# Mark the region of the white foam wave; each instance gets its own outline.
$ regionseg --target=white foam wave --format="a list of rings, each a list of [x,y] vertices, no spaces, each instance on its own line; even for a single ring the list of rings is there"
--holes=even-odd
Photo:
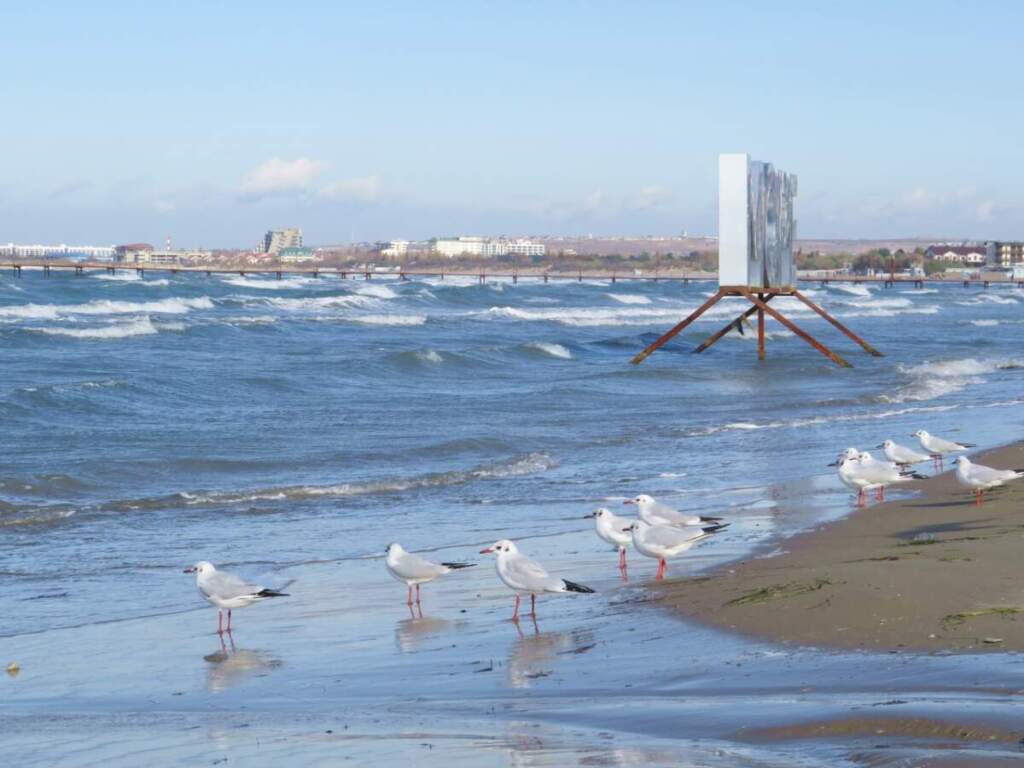
[[[283,310],[299,312],[317,312],[328,309],[349,308],[366,308],[379,306],[379,302],[373,298],[352,294],[345,294],[341,295],[316,297],[292,298],[280,298],[276,297],[258,300]]]
[[[571,351],[562,345],[556,343],[544,342],[531,342],[525,345],[528,348],[537,350],[552,357],[563,359],[571,359],[572,355]]]
[[[829,286],[835,290],[856,296],[867,297],[873,295],[869,287],[859,284],[853,284],[833,283]]]
[[[241,276],[234,276],[220,279],[226,284],[238,287],[265,290],[292,290],[304,288],[312,284],[318,284],[317,278],[291,277],[285,279],[263,278],[253,278]]]
[[[119,339],[129,337],[155,334],[159,332],[157,328],[147,316],[130,321],[114,323],[105,326],[85,328],[44,327],[33,329],[46,334],[64,336],[81,339]]]
[[[340,318],[363,324],[371,325],[394,326],[418,326],[427,323],[427,317],[423,315],[376,314],[368,315],[355,315],[348,317]]]
[[[6,317],[24,319],[45,319],[52,320],[77,315],[153,314],[185,314],[195,309],[212,309],[214,305],[209,296],[197,298],[170,298],[146,302],[137,302],[98,300],[76,305],[30,304],[0,307],[0,317]]]
[[[403,492],[413,490],[463,484],[479,480],[499,479],[522,476],[546,471],[558,465],[548,453],[539,452],[527,454],[510,460],[484,464],[471,469],[429,474],[417,477],[374,481],[335,484],[319,486],[295,486],[236,492],[221,492],[202,494],[180,493],[175,496],[191,505],[202,504],[234,504],[258,501],[275,501],[289,499],[332,497],[346,497]]]
[[[898,366],[898,370],[910,378],[910,382],[892,394],[885,394],[878,397],[881,402],[894,403],[929,400],[956,393],[968,387],[983,383],[983,376],[1000,369],[1016,368],[1019,364],[1015,361],[1006,359],[996,360],[981,360],[973,358],[928,362],[912,366]]]
[[[989,327],[998,326],[1001,321],[996,319],[976,319],[974,320],[968,321],[973,325],[980,327]]]
[[[431,348],[415,352],[416,358],[424,362],[431,364],[441,364],[443,361],[443,356],[435,350]]]
[[[389,286],[370,283],[364,283],[356,288],[357,293],[361,295],[381,299],[394,299],[398,296]]]
[[[610,298],[623,304],[636,305],[646,305],[651,303],[651,299],[646,296],[638,294],[628,294],[606,293],[605,295]]]

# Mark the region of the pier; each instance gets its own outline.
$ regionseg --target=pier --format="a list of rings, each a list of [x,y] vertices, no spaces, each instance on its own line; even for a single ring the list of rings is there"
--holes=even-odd
[[[376,277],[403,280],[415,277],[430,277],[443,280],[447,277],[476,279],[481,285],[492,279],[511,280],[515,285],[521,280],[533,280],[542,282],[599,280],[614,283],[621,280],[641,281],[699,282],[717,283],[718,276],[706,273],[633,273],[551,270],[447,270],[439,268],[409,269],[401,268],[385,271],[336,266],[299,267],[273,264],[236,267],[232,266],[180,265],[136,263],[36,261],[23,260],[0,263],[0,269],[11,271],[15,277],[21,277],[24,269],[40,270],[45,278],[56,272],[71,272],[80,277],[88,271],[102,271],[112,275],[118,271],[133,271],[141,276],[148,272],[180,274],[259,276],[272,276],[279,280],[287,276],[327,277],[370,280]],[[887,275],[867,276],[847,275],[810,276],[798,277],[798,283],[826,286],[832,283],[854,283],[879,284],[888,289],[897,285],[920,288],[930,285],[977,285],[987,288],[994,284],[1024,288],[1024,278],[1004,277],[940,277]]]

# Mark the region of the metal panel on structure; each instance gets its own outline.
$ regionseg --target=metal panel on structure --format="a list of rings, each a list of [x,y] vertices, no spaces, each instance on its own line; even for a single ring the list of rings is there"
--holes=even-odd
[[[722,154],[719,159],[719,281],[721,285],[740,286],[759,288],[792,286],[796,277],[792,248],[796,233],[793,204],[797,191],[796,176],[775,169],[771,164],[752,160],[745,154]]]

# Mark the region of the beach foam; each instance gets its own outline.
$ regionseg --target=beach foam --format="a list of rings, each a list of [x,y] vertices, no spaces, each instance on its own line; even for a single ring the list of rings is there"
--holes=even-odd
[[[547,342],[530,342],[525,345],[527,348],[535,350],[549,356],[561,359],[572,359],[572,352],[567,348],[560,344]]]
[[[636,305],[646,305],[651,303],[651,299],[646,296],[635,294],[626,294],[606,293],[605,295],[610,298],[623,304]]]

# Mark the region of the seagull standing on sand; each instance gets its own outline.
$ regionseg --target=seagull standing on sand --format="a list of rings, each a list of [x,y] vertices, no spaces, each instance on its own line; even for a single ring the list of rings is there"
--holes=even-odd
[[[197,589],[205,600],[218,608],[218,634],[231,631],[232,610],[246,607],[256,602],[271,598],[288,596],[286,593],[247,583],[235,575],[217,570],[214,565],[206,561],[201,561],[193,566],[185,569],[183,573],[195,573]],[[226,608],[228,617],[226,630],[222,627],[223,612]]]
[[[961,456],[955,460],[956,466],[956,478],[960,484],[974,490],[975,494],[975,503],[980,506],[984,500],[984,491],[990,489],[1002,486],[1007,482],[1024,477],[1024,470],[1001,470],[971,462],[967,457]]]
[[[927,462],[932,458],[930,455],[921,453],[911,448],[897,444],[892,440],[886,440],[878,447],[884,450],[886,457],[892,462],[903,467],[907,467],[917,464]]]
[[[385,564],[389,572],[396,580],[407,585],[407,605],[413,606],[413,586],[415,586],[415,604],[420,605],[420,585],[434,580],[453,571],[474,566],[475,563],[450,562],[446,563],[434,563],[406,551],[399,543],[392,543],[387,547]]]
[[[934,436],[923,430],[919,430],[911,435],[917,437],[921,445],[933,459],[936,469],[942,469],[943,460],[945,454],[965,451],[976,446],[970,443],[959,443]]]
[[[715,524],[702,527],[692,526],[685,528],[661,525],[651,525],[641,519],[634,522],[630,529],[634,546],[639,553],[658,560],[659,564],[656,576],[657,581],[664,578],[668,559],[688,551],[695,544],[712,534],[725,528],[728,524]]]
[[[650,525],[655,526],[661,525],[674,526],[696,526],[717,523],[721,521],[722,517],[711,517],[685,513],[663,504],[646,494],[640,494],[634,498],[625,500],[624,504],[637,506],[639,518]]]
[[[629,519],[615,515],[609,510],[605,508],[599,508],[594,512],[584,517],[589,518],[594,518],[596,533],[600,538],[618,549],[619,553],[619,569],[625,569],[627,565],[626,560],[626,550],[632,539],[629,528],[633,521]]]
[[[895,463],[875,460],[870,453],[864,451],[859,454],[857,473],[868,482],[864,490],[872,488],[876,489],[876,500],[885,501],[885,491],[888,486],[910,481],[916,479],[927,479],[924,475],[907,470],[903,470]]]
[[[496,553],[496,572],[501,581],[515,593],[515,608],[512,621],[518,622],[521,595],[529,594],[531,598],[531,616],[536,617],[536,595],[546,593],[593,593],[594,589],[552,575],[538,563],[521,553],[511,540],[500,540],[482,550],[481,554]]]

